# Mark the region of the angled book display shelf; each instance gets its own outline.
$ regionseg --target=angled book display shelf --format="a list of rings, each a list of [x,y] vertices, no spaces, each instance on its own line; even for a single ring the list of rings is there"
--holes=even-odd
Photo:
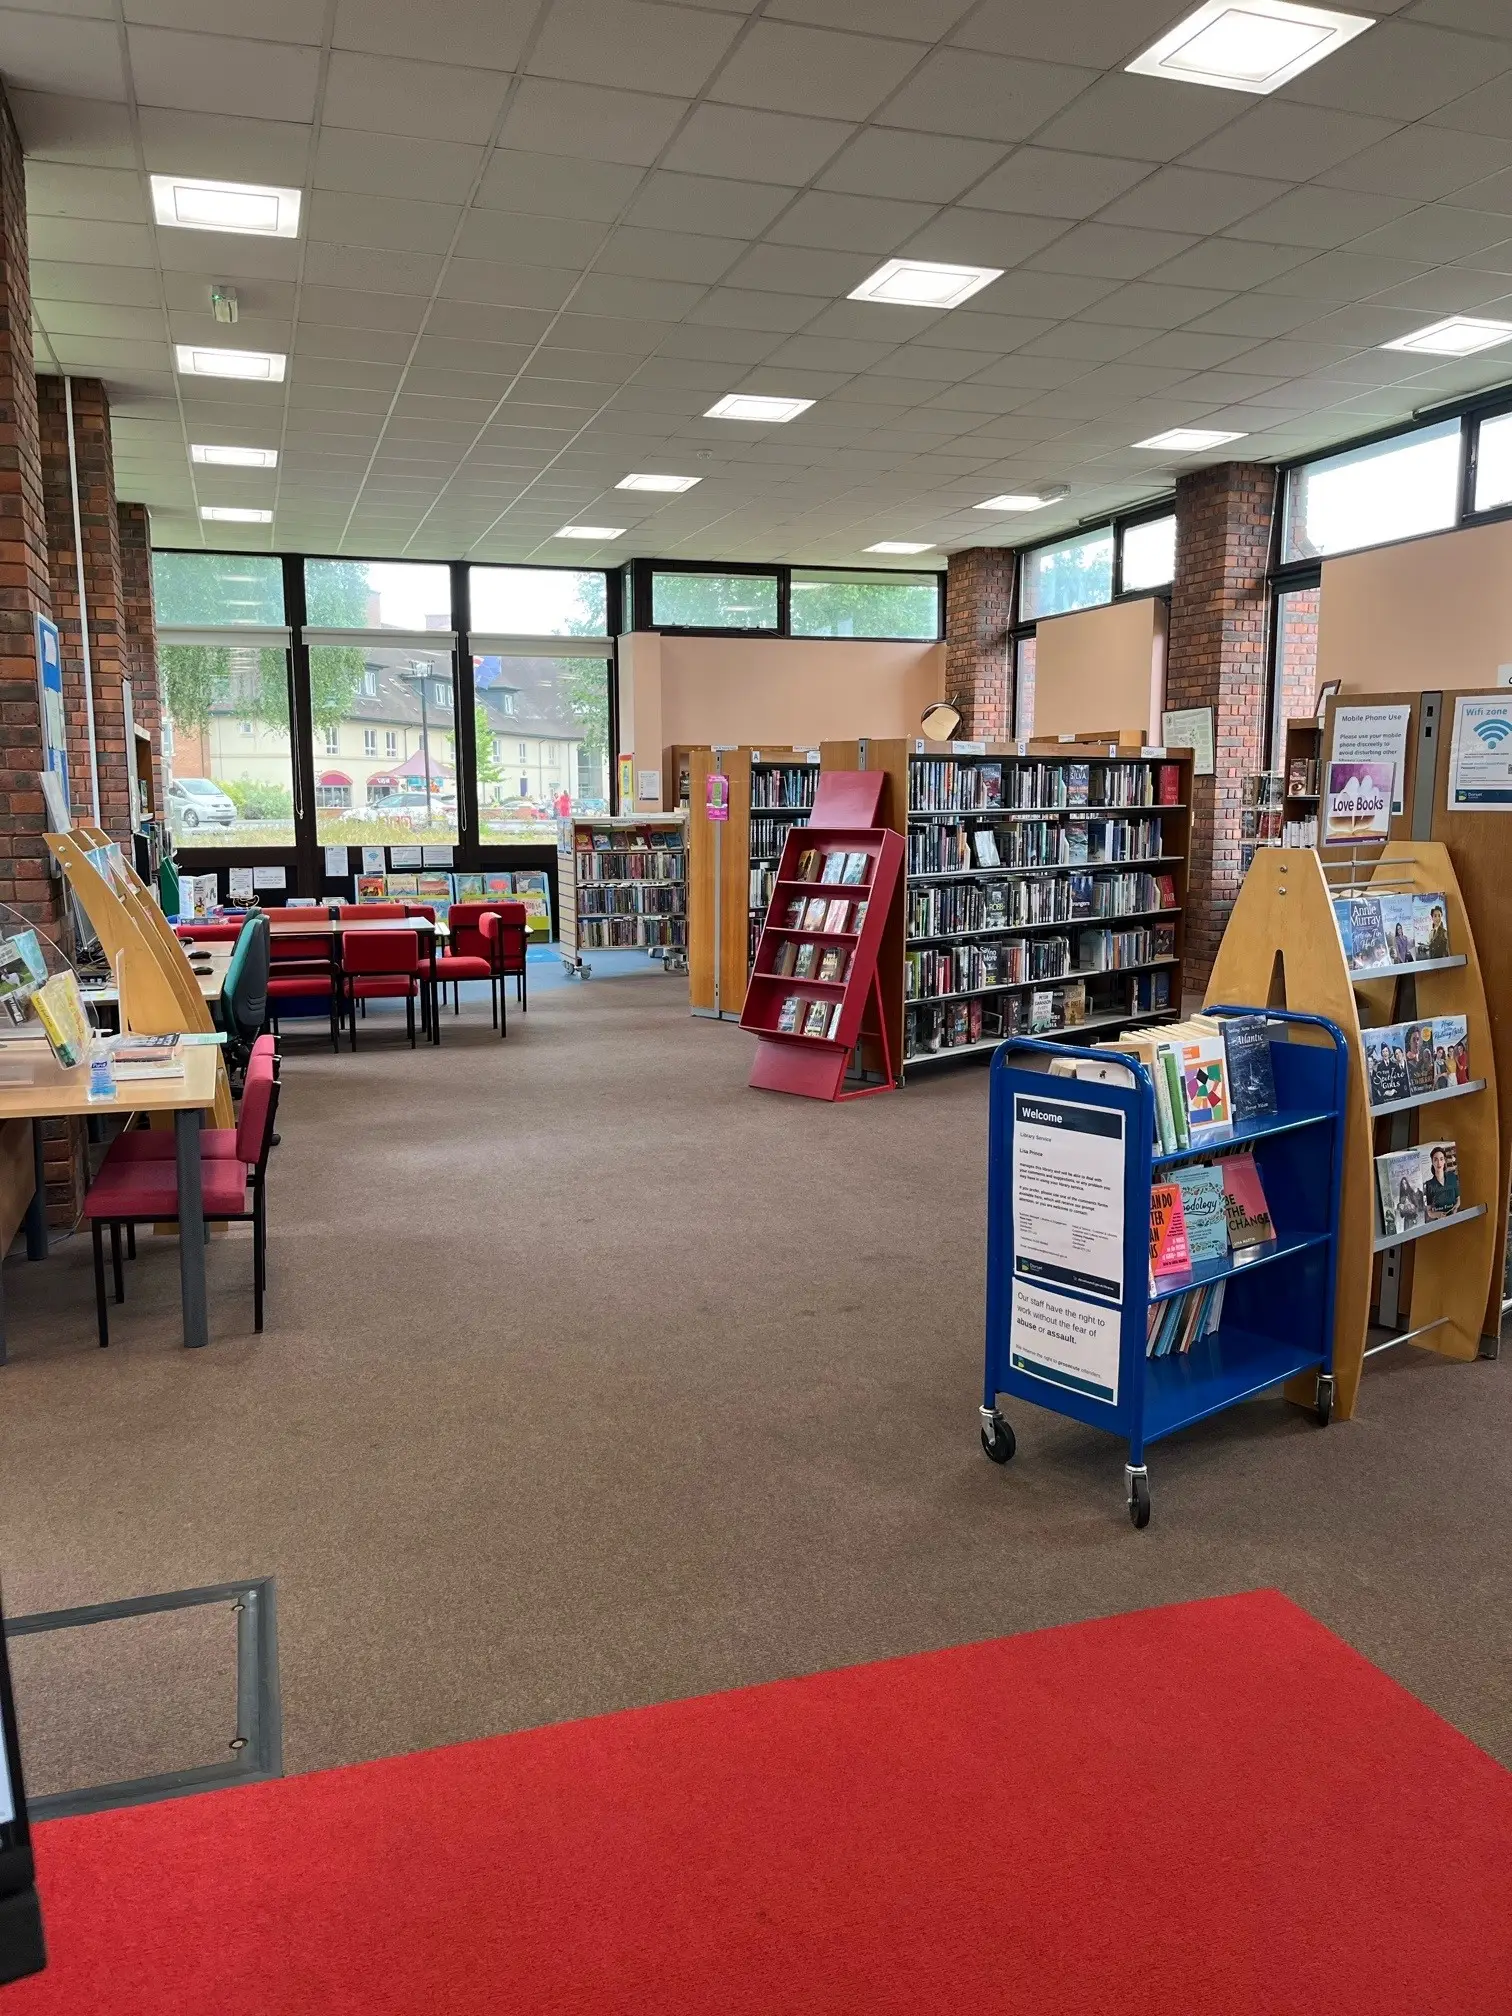
[[[881,773],[844,772],[822,775],[807,824],[790,829],[784,841],[741,1015],[741,1026],[759,1037],[749,1084],[831,1101],[895,1089],[899,1071],[880,985],[879,954],[900,895],[903,843],[897,833],[878,824],[884,777]]]

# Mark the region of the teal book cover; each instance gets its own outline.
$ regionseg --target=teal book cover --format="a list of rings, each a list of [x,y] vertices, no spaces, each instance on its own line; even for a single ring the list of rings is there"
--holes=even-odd
[[[1221,1170],[1209,1165],[1194,1165],[1174,1171],[1174,1179],[1181,1188],[1189,1249],[1193,1265],[1226,1257],[1229,1246],[1223,1184]]]

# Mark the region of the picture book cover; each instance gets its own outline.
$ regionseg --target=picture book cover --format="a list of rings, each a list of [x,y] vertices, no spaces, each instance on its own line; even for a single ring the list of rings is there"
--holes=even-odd
[[[1222,1035],[1202,1037],[1182,1044],[1179,1058],[1190,1134],[1194,1143],[1227,1128],[1232,1124]]]
[[[838,884],[844,880],[848,857],[844,852],[832,851],[825,854],[823,858],[823,870],[820,878],[823,884]]]
[[[854,851],[844,856],[844,871],[841,879],[846,885],[863,885],[868,881],[869,855],[863,851]]]
[[[815,881],[819,879],[823,858],[817,849],[806,849],[799,854],[796,869],[796,878],[805,881]]]
[[[818,953],[818,946],[810,941],[803,944],[798,948],[795,963],[792,969],[796,977],[807,978],[814,974]]]
[[[1413,893],[1385,894],[1377,898],[1390,964],[1412,964],[1419,956],[1415,942],[1418,914],[1417,898]]]
[[[780,1033],[795,1033],[798,1028],[798,1021],[802,1004],[798,996],[789,996],[784,999],[780,1006],[776,1028]]]
[[[532,938],[551,937],[551,899],[547,871],[533,871],[516,871],[513,877],[514,895],[526,905],[528,934]]]
[[[1274,1113],[1277,1109],[1270,1040],[1265,1020],[1261,1017],[1234,1017],[1223,1019],[1222,1033],[1233,1118],[1240,1121]]]
[[[1419,1147],[1410,1148],[1378,1155],[1375,1162],[1380,1212],[1380,1230],[1384,1236],[1394,1237],[1426,1224],[1428,1214],[1423,1181],[1428,1172]]]
[[[413,901],[418,900],[418,877],[413,873],[391,873],[387,878],[387,900]]]
[[[867,900],[862,900],[855,905],[854,912],[851,922],[851,929],[858,934],[863,927],[868,907]]]
[[[387,900],[387,877],[381,875],[359,875],[356,880],[356,899],[359,904],[382,902]]]
[[[1085,1024],[1087,1009],[1085,983],[1081,981],[1068,982],[1060,991],[1061,1024],[1068,1028]]]
[[[455,875],[456,898],[457,902],[477,902],[484,899],[484,877],[481,872],[471,871],[461,871]]]
[[[1351,904],[1349,898],[1334,898],[1331,905],[1347,965],[1353,967],[1353,948],[1351,918]]]
[[[1420,893],[1414,899],[1417,915],[1415,930],[1416,959],[1421,960],[1440,959],[1452,956],[1452,949],[1447,928],[1447,906],[1443,893]]]
[[[424,871],[416,877],[417,900],[428,903],[450,902],[453,898],[452,875],[444,872]]]
[[[1435,1065],[1435,1089],[1446,1089],[1453,1084],[1467,1084],[1470,1080],[1467,1027],[1467,1018],[1462,1015],[1434,1017],[1433,1030]]]
[[[1373,1029],[1361,1029],[1370,1099],[1373,1106],[1390,1104],[1409,1097],[1412,1089],[1407,1074],[1405,1041],[1406,1025],[1395,1024]]]
[[[821,931],[825,929],[825,918],[828,907],[825,898],[817,897],[807,902],[802,921],[803,928],[813,931]]]
[[[1177,907],[1174,877],[1168,873],[1163,873],[1155,877],[1159,900],[1157,907],[1161,909],[1171,909]]]
[[[1276,1236],[1263,1186],[1253,1154],[1245,1152],[1224,1158],[1220,1166],[1223,1184],[1230,1245],[1235,1254],[1272,1241]]]
[[[1434,1033],[1432,1022],[1413,1022],[1405,1025],[1405,1065],[1410,1093],[1431,1092],[1434,1088]]]
[[[823,1037],[828,1034],[829,1005],[821,1001],[811,1001],[808,1005],[804,1020],[803,1031],[806,1035]]]
[[[788,939],[782,942],[775,955],[772,969],[775,974],[784,977],[792,976],[795,971],[798,948],[796,941]]]
[[[822,928],[829,933],[844,933],[849,929],[850,903],[842,898],[837,898],[829,903]]]
[[[1192,1258],[1187,1237],[1182,1189],[1176,1182],[1153,1184],[1151,1194],[1150,1239],[1150,1272],[1154,1280],[1190,1271]]]
[[[514,877],[509,871],[485,871],[483,877],[483,895],[487,898],[512,896],[514,892]]]
[[[1183,1167],[1175,1172],[1174,1179],[1181,1193],[1188,1246],[1193,1264],[1226,1258],[1229,1248],[1226,1202],[1221,1169],[1208,1164],[1196,1164]]]
[[[1367,970],[1387,966],[1392,963],[1386,941],[1379,898],[1354,897],[1347,899],[1349,911],[1348,963],[1351,970]]]

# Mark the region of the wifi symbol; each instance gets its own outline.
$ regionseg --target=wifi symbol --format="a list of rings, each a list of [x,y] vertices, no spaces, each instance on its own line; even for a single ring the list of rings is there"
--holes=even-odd
[[[1512,721],[1499,717],[1476,723],[1475,733],[1490,748],[1497,748],[1512,735]]]

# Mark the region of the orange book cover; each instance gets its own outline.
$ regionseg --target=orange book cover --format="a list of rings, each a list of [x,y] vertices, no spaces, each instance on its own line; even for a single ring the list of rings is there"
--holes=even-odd
[[[1184,1209],[1180,1187],[1173,1182],[1153,1185],[1151,1196],[1150,1251],[1151,1274],[1155,1279],[1190,1271],[1191,1257],[1186,1233]]]

